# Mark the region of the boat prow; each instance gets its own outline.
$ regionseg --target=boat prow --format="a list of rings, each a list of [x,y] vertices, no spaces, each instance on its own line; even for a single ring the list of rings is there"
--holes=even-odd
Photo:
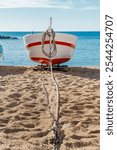
[[[77,37],[73,35],[70,34],[56,33],[55,37],[55,41],[57,50],[57,52],[55,56],[51,58],[52,64],[58,64],[63,63],[69,61],[72,57],[73,52],[75,48],[77,40]],[[39,33],[41,34],[32,34],[24,36],[24,40],[25,46],[28,51],[29,56],[32,61],[37,62],[43,64],[48,64],[49,60],[49,58],[43,53],[42,48],[42,41],[43,33]],[[50,45],[49,41],[49,37],[48,36],[45,38],[44,45],[45,43],[45,48],[46,52],[49,52],[50,48],[49,43]]]

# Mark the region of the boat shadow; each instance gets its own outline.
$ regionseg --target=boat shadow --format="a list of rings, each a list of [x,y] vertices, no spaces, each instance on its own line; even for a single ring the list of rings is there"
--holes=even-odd
[[[66,71],[66,69],[64,70],[57,70],[59,71],[55,70],[57,71],[53,70],[56,72],[58,72],[58,71],[62,73],[62,74],[76,76],[83,77],[81,78],[95,79],[99,80],[100,78],[100,69],[97,67],[68,67]],[[27,67],[13,66],[0,66],[0,76],[15,75],[22,74],[26,73],[24,72],[27,71]],[[30,68],[32,70],[33,70],[31,66]]]
[[[62,72],[67,75],[78,76],[83,78],[94,79],[98,79],[99,81],[100,77],[100,69],[97,67],[69,67],[66,72]]]

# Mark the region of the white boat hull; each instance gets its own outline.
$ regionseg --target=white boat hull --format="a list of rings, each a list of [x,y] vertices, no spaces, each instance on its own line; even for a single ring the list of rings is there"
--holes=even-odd
[[[55,56],[51,58],[52,64],[58,64],[63,63],[70,60],[72,57],[72,55],[76,45],[77,37],[73,35],[69,34],[56,33],[55,38],[56,45],[57,49],[57,52]],[[39,34],[32,34],[24,36],[24,40],[25,46],[28,51],[29,56],[32,61],[37,62],[43,64],[48,64],[49,62],[49,58],[43,53],[42,49],[42,45],[41,43],[43,34],[41,33]],[[45,44],[44,49],[47,51],[45,52],[49,52],[50,48],[49,43],[49,38],[47,35],[45,39]]]

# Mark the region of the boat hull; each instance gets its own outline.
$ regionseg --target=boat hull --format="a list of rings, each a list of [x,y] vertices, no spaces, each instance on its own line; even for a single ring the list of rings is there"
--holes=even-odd
[[[69,61],[72,57],[72,55],[76,45],[77,37],[73,35],[68,34],[56,33],[55,40],[56,45],[57,49],[57,52],[55,56],[51,58],[52,65],[57,64],[63,63]],[[24,36],[23,40],[24,38],[25,47],[28,52],[28,54],[31,60],[38,63],[45,64],[49,64],[49,60],[51,60],[43,53],[42,48],[42,42],[41,44],[43,34],[41,33],[39,34],[32,34]],[[44,46],[44,50],[45,48],[46,53],[49,53],[50,47],[49,42],[49,38],[50,37],[46,36]]]

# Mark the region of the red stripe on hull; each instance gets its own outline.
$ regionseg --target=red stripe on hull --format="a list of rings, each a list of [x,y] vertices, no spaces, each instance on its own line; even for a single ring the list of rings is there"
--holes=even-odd
[[[44,64],[48,64],[49,63],[49,59],[45,58],[41,58],[31,57],[30,59],[33,61]],[[55,65],[53,64],[58,64],[63,63],[70,60],[70,58],[55,58],[57,59],[52,59],[52,64]]]
[[[56,44],[66,46],[73,48],[75,48],[75,45],[74,45],[70,43],[60,41],[56,41],[55,40]],[[31,43],[26,45],[27,48],[30,48],[34,46],[38,46],[42,44],[41,43],[40,41],[38,42]],[[49,44],[50,42],[49,41],[45,41],[44,45],[45,44]]]

